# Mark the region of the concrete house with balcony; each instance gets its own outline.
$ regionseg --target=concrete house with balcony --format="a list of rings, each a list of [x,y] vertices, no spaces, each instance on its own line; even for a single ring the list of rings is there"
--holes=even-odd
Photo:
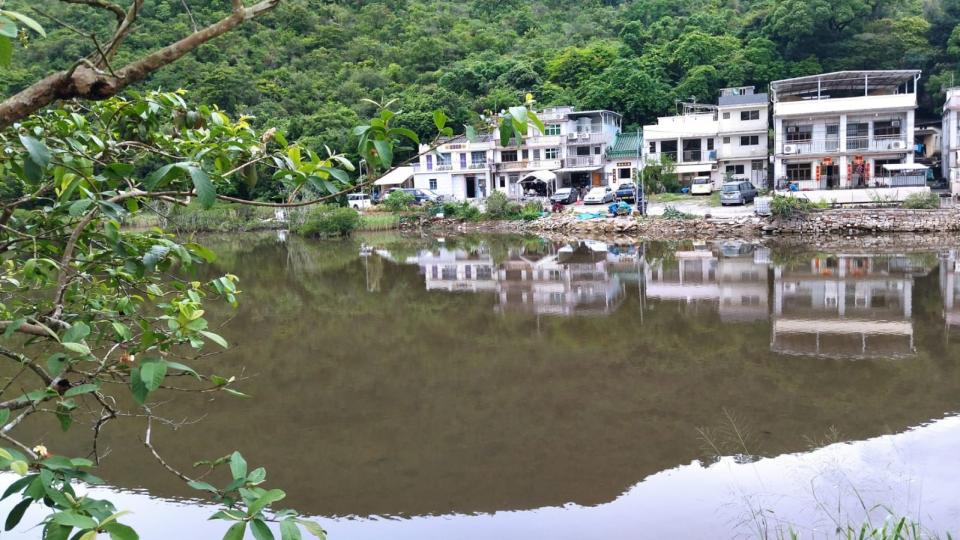
[[[946,89],[946,100],[943,107],[943,113],[941,133],[941,164],[943,177],[949,179],[951,192],[954,197],[960,195],[960,87]]]
[[[920,70],[898,70],[894,71],[844,71],[777,81],[769,85],[773,104],[775,189],[818,201],[845,203],[870,202],[879,198],[887,200],[903,200],[912,193],[927,192],[925,166],[914,164],[914,124]]]
[[[451,139],[440,146],[433,152],[420,156],[419,161],[413,165],[413,183],[416,188],[429,189],[447,198],[461,200],[484,199],[492,192],[492,178],[490,170],[495,144],[491,136],[484,136],[475,141],[468,141],[465,137],[459,136]],[[423,153],[430,149],[428,145],[421,144],[419,151]]]
[[[716,142],[719,130],[717,106],[683,102],[681,115],[658,118],[657,124],[643,126],[643,160],[645,165],[659,164],[667,160],[675,164],[675,171],[681,183],[689,184],[694,178],[708,176],[719,182]]]
[[[512,139],[510,145],[504,147],[496,141],[493,164],[496,188],[513,197],[518,197],[525,193],[533,192],[543,195],[562,187],[573,187],[577,188],[605,185],[604,166],[607,149],[620,130],[622,116],[617,113],[605,110],[589,111],[577,111],[572,107],[551,107],[539,112],[538,116],[545,126],[543,134],[533,128],[519,147]]]
[[[769,99],[767,93],[756,93],[753,86],[722,89],[717,108],[718,116],[718,127],[717,160],[720,179],[746,180],[758,187],[767,187],[769,112]]]

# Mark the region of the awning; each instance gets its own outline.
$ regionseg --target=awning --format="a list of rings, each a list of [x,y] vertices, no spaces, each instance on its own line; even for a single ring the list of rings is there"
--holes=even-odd
[[[688,165],[680,164],[675,166],[675,172],[680,174],[691,173],[696,173],[703,172],[709,174],[713,167],[709,164],[704,165],[702,164],[690,164]]]
[[[554,172],[543,170],[535,171],[525,176],[519,183],[537,182],[536,181],[547,183],[555,182],[557,178]]]
[[[903,163],[901,164],[884,164],[883,167],[885,170],[892,171],[909,171],[926,170],[930,167],[922,164],[912,163]]]
[[[398,167],[374,182],[374,185],[379,186],[389,186],[402,184],[413,177],[413,167],[408,166],[406,167]]]
[[[561,173],[584,172],[592,172],[598,170],[602,168],[602,166],[590,166],[586,167],[576,167],[562,168],[553,172]]]

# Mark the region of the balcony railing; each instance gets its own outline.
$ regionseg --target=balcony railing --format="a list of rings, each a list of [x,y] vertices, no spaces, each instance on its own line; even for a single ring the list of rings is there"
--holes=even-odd
[[[473,170],[479,169],[483,169],[487,168],[487,162],[485,161],[476,161],[469,163],[469,164],[467,168]]]
[[[450,171],[454,170],[453,169],[453,164],[451,163],[439,163],[435,166],[435,170],[439,172]]]
[[[602,156],[595,155],[597,156],[579,156],[563,159],[563,167],[585,167],[602,165]]]
[[[682,154],[682,160],[678,163],[692,163],[706,161],[716,161],[717,157],[717,153],[716,150],[710,150],[706,151],[698,150],[685,150]]]
[[[549,169],[559,167],[559,160],[522,160],[524,161],[503,162],[495,163],[494,167],[498,171],[521,170],[544,169]]]
[[[810,179],[792,180],[788,178],[782,178],[776,182],[777,189],[784,190],[790,189],[790,184],[796,184],[796,188],[801,191],[808,190],[835,190],[881,188],[920,187],[926,186],[926,174],[914,174],[912,175],[902,175],[870,177],[866,181],[848,180],[848,184],[842,184],[839,178],[831,178],[824,175],[819,181]]]
[[[903,152],[911,149],[901,137],[850,137],[846,139],[845,150],[841,148],[840,140],[835,139],[825,140],[820,139],[812,140],[788,141],[783,143],[781,147],[781,154],[821,154],[838,153],[842,151],[853,152],[873,152],[888,151]]]
[[[584,144],[593,144],[607,142],[611,139],[611,135],[598,131],[588,131],[568,133],[566,136],[566,142],[571,145]]]

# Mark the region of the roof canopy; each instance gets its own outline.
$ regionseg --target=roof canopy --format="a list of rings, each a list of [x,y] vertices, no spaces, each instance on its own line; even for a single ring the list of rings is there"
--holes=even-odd
[[[542,170],[534,171],[524,177],[519,183],[541,182],[548,183],[556,181],[556,174],[550,171]]]
[[[407,166],[405,167],[399,167],[393,170],[374,182],[374,185],[381,186],[386,186],[403,184],[413,176],[413,166]]]
[[[829,94],[838,92],[867,91],[875,91],[879,93],[893,93],[901,86],[917,78],[921,75],[921,70],[887,70],[883,71],[845,71],[821,74],[776,81],[769,84],[775,100],[788,96],[798,96],[812,94]]]
[[[892,171],[913,171],[926,170],[930,168],[926,165],[915,163],[901,163],[899,164],[884,164],[883,167],[885,170]]]
[[[637,158],[641,155],[642,136],[639,131],[634,133],[618,133],[615,139],[608,149],[608,156],[614,158]]]

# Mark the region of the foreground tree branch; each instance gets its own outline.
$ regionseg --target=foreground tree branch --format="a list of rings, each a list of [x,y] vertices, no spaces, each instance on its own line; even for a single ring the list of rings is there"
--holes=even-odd
[[[173,62],[204,44],[232,30],[247,21],[260,16],[274,9],[282,0],[264,0],[247,8],[238,0],[233,0],[231,14],[223,19],[184,38],[116,70],[114,74],[101,72],[79,61],[70,69],[49,75],[17,94],[0,103],[0,129],[5,128],[47,106],[57,100],[78,98],[94,100],[102,100],[116,95],[126,87],[143,80],[153,72]],[[121,21],[113,37],[106,47],[104,63],[114,54],[125,36],[131,31],[143,0],[135,0]],[[105,7],[108,2],[78,1],[74,2]]]

